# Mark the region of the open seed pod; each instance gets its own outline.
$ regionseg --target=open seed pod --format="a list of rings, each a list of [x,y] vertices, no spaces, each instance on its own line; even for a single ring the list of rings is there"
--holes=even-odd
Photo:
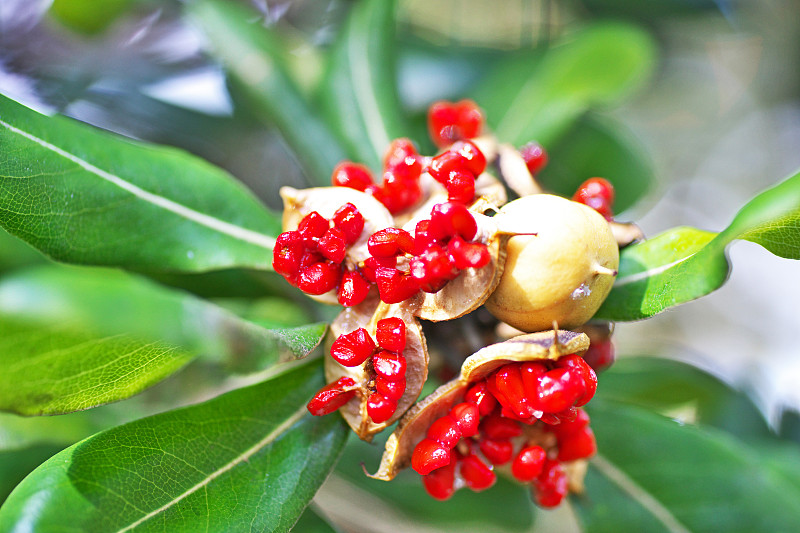
[[[377,376],[373,358],[368,359],[358,366],[346,367],[330,357],[325,357],[325,373],[328,381],[333,382],[344,376],[352,378],[359,387],[356,395],[339,410],[346,421],[362,440],[369,441],[378,433],[397,420],[412,406],[419,396],[426,379],[429,359],[426,344],[419,321],[411,313],[407,304],[384,304],[373,294],[360,304],[343,310],[330,326],[326,346],[328,351],[338,337],[363,327],[372,338],[377,338],[378,324],[381,320],[394,317],[402,319],[405,325],[405,345],[402,351],[402,356],[405,361],[405,389],[398,401],[394,413],[386,420],[379,423],[373,422],[368,412],[368,397],[375,392]]]
[[[518,150],[509,144],[500,144],[497,148],[497,162],[501,177],[511,190],[521,197],[535,194],[539,194],[544,192],[542,188],[538,182],[530,172],[522,156]]]
[[[543,360],[555,360],[570,354],[582,354],[589,346],[589,339],[585,334],[562,330],[554,330],[523,335],[483,348],[464,361],[459,377],[441,386],[413,407],[404,415],[399,424],[387,441],[381,463],[377,472],[369,477],[388,481],[394,478],[399,471],[409,466],[414,448],[425,437],[428,427],[436,420],[443,416],[456,404],[461,402],[470,385],[484,378],[499,368],[509,363]]]

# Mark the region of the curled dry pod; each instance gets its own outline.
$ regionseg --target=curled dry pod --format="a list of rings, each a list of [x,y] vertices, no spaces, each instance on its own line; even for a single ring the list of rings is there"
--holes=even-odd
[[[500,144],[498,147],[498,167],[500,172],[500,176],[508,186],[512,190],[520,197],[543,193],[543,189],[531,173],[528,168],[520,152],[512,146],[507,144]]]
[[[500,233],[492,218],[470,209],[477,223],[478,231],[473,241],[487,245],[490,261],[485,266],[478,268],[467,268],[463,270],[437,293],[426,293],[423,300],[413,313],[420,318],[436,322],[454,319],[464,315],[476,309],[486,301],[500,282],[505,261],[505,244],[508,239],[508,235]],[[479,200],[474,204],[480,211],[486,204],[486,200]]]
[[[619,261],[619,249],[606,220],[594,210],[582,204],[549,194],[538,194],[520,198],[505,205],[493,219],[503,232],[524,234],[511,237],[507,243],[507,254],[503,275],[496,289],[486,302],[486,307],[495,317],[523,331],[532,332],[548,329],[554,321],[562,327],[573,328],[586,322],[592,317],[610,291],[617,272]]]
[[[426,344],[419,321],[412,315],[407,304],[384,304],[373,293],[361,304],[344,309],[330,326],[326,346],[328,352],[334,340],[343,334],[349,333],[359,328],[365,328],[372,338],[377,338],[377,325],[380,320],[392,317],[401,318],[405,324],[405,347],[402,352],[405,363],[405,390],[397,403],[397,407],[392,416],[381,423],[374,423],[370,418],[367,411],[368,396],[375,391],[375,375],[371,359],[356,367],[344,367],[330,357],[325,357],[325,372],[328,382],[332,382],[344,376],[352,378],[359,386],[356,396],[338,410],[346,421],[362,440],[369,441],[378,433],[397,420],[412,406],[419,396],[426,379],[429,359]]]
[[[631,244],[645,240],[644,232],[634,223],[622,223],[611,220],[608,223],[614,237],[620,249],[625,247]]]
[[[395,430],[387,441],[381,463],[377,472],[369,477],[388,481],[394,478],[399,471],[410,465],[414,448],[425,436],[428,428],[433,422],[446,414],[452,406],[463,401],[465,393],[471,384],[482,379],[507,363],[543,360],[555,360],[570,354],[582,354],[589,347],[589,339],[585,334],[562,330],[555,330],[522,335],[506,341],[485,347],[466,359],[457,378],[441,386],[428,396],[414,406],[403,416]]]

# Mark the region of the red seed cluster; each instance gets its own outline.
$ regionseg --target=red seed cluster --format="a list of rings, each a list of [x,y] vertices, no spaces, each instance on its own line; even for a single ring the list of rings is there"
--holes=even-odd
[[[531,484],[537,503],[543,507],[553,507],[559,504],[567,493],[567,476],[560,463],[589,457],[595,453],[596,445],[587,414],[576,406],[585,404],[594,394],[597,379],[591,368],[577,355],[572,355],[555,362],[510,363],[472,385],[465,394],[464,402],[456,405],[444,416],[436,420],[428,429],[425,439],[419,442],[412,455],[412,467],[423,476],[423,483],[430,496],[441,500],[449,498],[461,483],[475,491],[484,490],[495,483],[494,466],[510,464],[512,474],[518,481]],[[529,442],[530,429],[536,425],[555,436],[556,445],[548,451],[539,444]]]
[[[594,209],[608,220],[613,219],[613,204],[615,195],[613,185],[607,180],[603,178],[595,177],[587,180],[578,188],[572,199],[577,202],[584,204]]]
[[[431,293],[439,291],[462,270],[470,267],[480,268],[488,264],[491,258],[487,247],[484,243],[471,242],[477,233],[477,222],[464,204],[453,202],[437,203],[432,209],[430,218],[418,222],[413,236],[405,230],[394,228],[386,228],[375,233],[368,239],[368,249],[372,257],[366,260],[361,270],[367,279],[377,284],[381,300],[387,303],[398,303],[417,294],[420,290]],[[398,269],[398,260],[404,256],[408,259],[408,270]]]
[[[338,288],[338,300],[342,305],[349,306],[359,303],[366,297],[370,285],[358,271],[348,269],[344,262],[348,247],[358,240],[364,228],[364,218],[352,203],[347,203],[335,212],[331,221],[314,211],[302,218],[297,230],[281,233],[277,238],[273,253],[273,268],[290,283],[308,294],[319,295]]]
[[[455,103],[444,101],[435,102],[428,110],[428,128],[430,137],[436,145],[441,148],[459,140],[477,137],[481,132],[484,120],[482,112],[475,102],[466,99]]]
[[[406,361],[402,353],[406,344],[406,325],[400,317],[390,317],[378,321],[376,331],[377,344],[364,328],[359,328],[349,333],[341,335],[333,342],[330,352],[333,359],[347,367],[356,367],[370,360],[370,367],[374,378],[368,385],[371,391],[367,398],[367,412],[374,423],[380,423],[389,419],[396,411],[398,402],[405,392],[406,384]],[[331,407],[331,390],[343,390],[336,384],[345,379],[353,380],[349,378],[341,378],[336,382],[328,385],[319,391],[308,404],[308,409],[312,414],[321,415],[329,414],[343,405],[353,397],[355,390],[342,402],[336,396],[335,407]]]
[[[430,175],[445,187],[448,193],[448,201],[457,202],[469,205],[475,200],[475,179],[486,169],[486,158],[480,150],[472,141],[462,140],[456,142],[446,151],[432,158],[429,164],[425,168]]]

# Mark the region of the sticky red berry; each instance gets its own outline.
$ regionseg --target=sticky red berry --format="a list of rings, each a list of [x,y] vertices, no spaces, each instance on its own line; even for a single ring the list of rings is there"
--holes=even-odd
[[[414,249],[414,238],[406,231],[402,229],[392,227],[388,227],[380,230],[372,234],[368,240],[368,250],[372,256],[380,258],[391,258],[403,253],[411,253]]]
[[[586,458],[590,457],[596,453],[596,443],[594,435],[590,427],[586,426],[576,432],[565,436],[558,441],[558,459],[561,461],[569,461]]]
[[[474,176],[477,176],[484,172],[486,165],[486,158],[480,149],[472,141],[466,140],[455,142],[449,151],[457,153],[465,159],[467,168]]]
[[[352,188],[361,191],[365,191],[369,186],[373,185],[372,174],[368,167],[362,164],[350,162],[343,162],[336,166],[333,172],[331,180],[334,186],[340,186]]]
[[[437,181],[443,185],[447,184],[446,183],[452,172],[464,172],[471,176],[474,182],[474,174],[469,171],[470,163],[468,159],[458,152],[452,151],[446,151],[432,158],[427,168],[428,173]]]
[[[575,354],[561,358],[555,365],[561,368],[570,368],[575,372],[579,373],[583,380],[584,388],[584,392],[582,396],[576,400],[575,406],[582,406],[589,402],[595,394],[597,386],[597,377],[593,369],[585,362],[583,358]]]
[[[489,439],[496,440],[507,440],[522,434],[522,429],[518,422],[498,415],[490,415],[483,418],[480,425],[480,431],[482,435]]]
[[[363,216],[354,204],[348,202],[338,209],[334,214],[331,220],[334,226],[343,232],[347,245],[350,245],[357,241],[363,231],[365,221]]]
[[[376,283],[376,273],[378,268],[387,268],[396,269],[397,263],[396,257],[386,258],[378,258],[371,256],[364,260],[363,264],[359,269],[364,278],[373,283]]]
[[[392,171],[388,171],[384,173],[382,185],[382,193],[379,199],[392,214],[397,214],[407,210],[417,204],[422,196],[422,190],[417,179],[407,179],[400,176]]]
[[[373,353],[376,347],[372,338],[365,328],[359,328],[351,332],[340,335],[331,345],[330,353],[333,359],[344,366],[348,367],[352,367],[360,365],[366,361]]]
[[[438,239],[444,239],[459,235],[468,241],[475,237],[477,230],[477,224],[473,216],[463,204],[452,202],[443,202],[434,206],[431,211],[429,230],[434,237]]]
[[[327,259],[336,263],[340,263],[344,260],[347,245],[344,233],[339,229],[334,227],[327,230],[320,239],[317,247],[319,252]]]
[[[499,440],[483,439],[479,441],[479,448],[485,457],[494,465],[501,465],[510,461],[513,456],[513,444],[508,440]]]
[[[462,436],[462,432],[456,420],[448,414],[438,419],[428,428],[426,437],[436,441],[451,449],[456,446]]]
[[[587,351],[583,356],[586,363],[592,367],[595,372],[600,372],[612,366],[615,360],[615,351],[613,343],[609,338],[597,341],[593,341]]]
[[[338,285],[341,274],[341,268],[335,263],[321,261],[310,265],[301,270],[297,287],[308,294],[317,295],[323,294],[333,289]]]
[[[359,304],[365,299],[369,292],[369,283],[357,270],[353,271],[349,270],[342,275],[338,295],[338,302],[344,306],[353,306]]]
[[[382,394],[386,398],[395,402],[398,402],[402,397],[405,392],[406,384],[406,379],[399,379],[389,380],[381,376],[376,376],[375,381],[375,385],[376,391]]]
[[[520,364],[515,364],[511,363],[504,366],[497,370],[487,381],[491,391],[493,391],[493,385],[498,391],[509,403],[503,405],[512,410],[517,417],[522,418],[527,418],[535,415],[535,408],[530,404],[528,395],[524,389],[520,371]]]
[[[586,391],[583,379],[578,372],[565,368],[557,368],[547,372],[542,376],[537,394],[537,406],[546,413],[556,413],[564,410],[574,405],[576,401],[583,397]]]
[[[378,268],[375,273],[376,283],[378,287],[380,298],[383,302],[391,304],[401,302],[415,295],[419,292],[419,284],[409,274],[401,272],[395,268]]]
[[[493,395],[489,391],[485,379],[476,383],[469,388],[465,395],[465,401],[473,404],[478,407],[480,416],[485,416],[492,412],[497,402]]]
[[[521,155],[531,175],[535,175],[545,167],[548,161],[548,157],[547,153],[541,145],[535,142],[530,142],[523,146],[520,150]]]
[[[310,413],[315,416],[321,416],[326,415],[335,411],[341,407],[354,397],[356,393],[354,379],[347,377],[341,377],[336,381],[329,384],[320,389],[308,403],[307,408]]]
[[[376,329],[376,338],[378,343],[383,349],[396,352],[402,352],[405,347],[406,341],[406,326],[404,321],[398,317],[388,317],[377,322]]]
[[[472,204],[475,198],[475,179],[473,174],[467,171],[455,171],[450,173],[446,181],[445,186],[448,193],[448,200],[452,202],[456,202],[468,205]]]
[[[381,423],[386,421],[393,415],[397,408],[397,402],[386,397],[382,394],[378,392],[373,392],[367,399],[367,413],[374,423]]]
[[[490,488],[496,481],[496,475],[489,466],[487,466],[477,455],[471,454],[461,460],[459,466],[459,471],[466,485],[474,491],[480,491]]]
[[[372,361],[374,370],[377,375],[389,380],[395,380],[404,379],[406,371],[406,361],[404,356],[395,352],[382,350],[373,356]]]
[[[467,242],[459,236],[455,236],[448,243],[447,249],[454,260],[456,268],[463,270],[467,268],[481,268],[487,265],[492,260],[488,248],[485,244],[476,242],[476,243]]]
[[[426,438],[419,442],[412,453],[412,460],[411,465],[413,469],[421,475],[425,475],[450,463],[451,455],[451,450],[438,441]]]
[[[480,416],[477,406],[469,403],[461,403],[452,407],[449,414],[455,421],[461,431],[463,437],[470,437],[476,434],[478,430]]]
[[[438,500],[443,501],[449,499],[455,491],[454,484],[455,479],[456,461],[450,461],[448,464],[437,469],[422,477],[423,484],[429,495]]]
[[[300,262],[304,252],[304,246],[299,232],[295,231],[290,231],[279,234],[273,252],[273,269],[278,273],[285,276],[294,276],[298,271],[300,267]]]
[[[541,474],[546,458],[546,453],[541,446],[530,446],[522,449],[514,459],[511,467],[513,476],[518,480],[525,483],[530,482],[537,478]]]
[[[615,194],[613,185],[607,180],[603,178],[595,177],[587,180],[580,185],[573,197],[573,201],[582,203],[594,209],[603,216],[609,220],[613,217],[613,212],[612,208]]]
[[[300,222],[297,230],[302,238],[307,248],[312,248],[316,245],[316,241],[324,235],[329,228],[329,221],[317,212],[313,211],[302,218]]]

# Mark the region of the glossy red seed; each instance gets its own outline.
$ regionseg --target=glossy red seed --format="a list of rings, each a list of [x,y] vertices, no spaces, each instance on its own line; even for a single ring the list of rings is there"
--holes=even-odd
[[[426,434],[427,438],[434,440],[451,449],[456,446],[462,436],[462,432],[456,420],[448,414],[434,421],[428,429]]]
[[[397,402],[386,397],[382,394],[378,392],[373,392],[367,399],[367,413],[374,423],[381,423],[387,421],[393,415],[397,408]]]
[[[559,424],[549,428],[550,431],[554,433],[559,440],[560,440],[576,433],[589,425],[590,419],[587,413],[582,409],[576,409],[576,415],[573,420],[563,421]]]
[[[338,284],[342,274],[341,269],[337,264],[330,262],[325,262],[321,261],[310,265],[301,270],[297,285],[299,289],[308,294],[317,295],[323,294],[335,288]]]
[[[334,186],[342,186],[352,188],[360,191],[364,191],[371,185],[373,185],[372,175],[370,170],[366,165],[350,162],[343,162],[336,166],[333,172],[331,180]]]
[[[480,491],[490,488],[496,481],[496,475],[489,466],[487,466],[477,455],[471,454],[461,460],[459,466],[459,471],[466,485],[474,491]]]
[[[567,494],[568,488],[568,479],[559,461],[547,459],[541,473],[533,482],[534,493],[538,505],[545,508],[552,508],[558,506]]]
[[[466,241],[459,236],[455,236],[448,243],[448,251],[454,260],[456,268],[463,270],[467,268],[481,268],[487,265],[492,260],[487,246],[482,243],[471,243]]]
[[[431,105],[428,111],[428,128],[430,137],[436,146],[441,147],[447,146],[460,137],[460,128],[458,127],[459,115],[459,110],[454,104],[444,101],[439,101]]]
[[[532,406],[528,399],[526,391],[524,390],[520,371],[520,364],[512,363],[504,366],[497,370],[489,379],[493,381],[495,386],[500,393],[506,398],[509,403],[503,405],[510,409],[520,418],[527,418],[533,416],[536,409]]]
[[[460,153],[453,151],[446,151],[432,158],[427,168],[428,173],[437,181],[444,186],[451,174],[455,172],[463,172],[468,174],[474,180],[474,175],[469,169],[470,165],[470,161]]]
[[[414,248],[413,255],[421,255],[429,246],[437,242],[437,240],[431,233],[429,229],[430,225],[430,219],[425,219],[418,222],[415,227],[414,240]]]
[[[518,480],[524,483],[530,482],[537,478],[541,473],[546,459],[546,453],[541,446],[530,446],[522,449],[514,459],[511,468],[513,476]]]
[[[573,196],[573,200],[577,202],[582,203],[594,209],[606,218],[610,220],[613,216],[613,212],[612,208],[615,194],[613,185],[607,180],[598,177],[594,177],[587,180],[581,185]]]
[[[566,436],[558,441],[558,459],[561,461],[569,461],[591,457],[597,450],[595,438],[591,429],[587,426],[574,433]]]
[[[456,277],[459,271],[456,267],[454,260],[444,247],[436,244],[432,244],[421,254],[413,259],[410,266],[410,275],[419,283],[423,290],[427,290],[425,285],[431,285],[435,286],[443,281],[446,282]],[[435,293],[437,289],[427,291]]]
[[[489,391],[485,379],[476,383],[469,388],[465,395],[465,401],[473,404],[477,406],[479,411],[479,416],[485,416],[492,412],[497,403],[497,401]]]
[[[587,364],[592,367],[595,372],[600,372],[612,366],[615,360],[615,351],[613,343],[610,339],[605,339],[598,341],[593,341],[586,353],[583,356]]]
[[[376,338],[378,343],[383,349],[396,352],[402,352],[406,344],[406,326],[404,321],[398,317],[389,317],[378,321],[376,327]]]
[[[465,99],[456,103],[456,107],[458,115],[458,124],[461,134],[460,139],[467,139],[477,137],[481,132],[483,124],[483,115],[477,104],[473,100]]]
[[[473,174],[467,171],[456,171],[450,173],[445,184],[445,187],[448,193],[448,201],[462,203],[468,205],[472,204],[475,198],[475,179]]]
[[[384,172],[382,187],[382,192],[379,199],[392,214],[397,214],[409,209],[418,203],[422,196],[422,190],[417,179],[407,179],[391,171]]]
[[[391,304],[401,302],[416,295],[420,290],[419,285],[409,274],[403,273],[396,269],[386,268],[378,268],[375,273],[376,283],[378,287],[380,298],[383,302]]]
[[[584,386],[584,394],[576,400],[575,406],[582,406],[589,402],[593,397],[596,391],[597,385],[597,377],[593,369],[585,362],[583,358],[575,354],[560,359],[555,365],[561,368],[569,368],[576,372],[578,372],[583,380]]]
[[[285,276],[292,276],[296,275],[300,268],[300,262],[305,250],[300,234],[295,231],[290,231],[279,234],[273,252],[273,267],[276,272]]]
[[[349,388],[355,387],[355,381],[351,378],[347,377],[343,377],[321,388],[308,403],[307,408],[310,413],[315,416],[322,416],[334,412],[355,396],[357,390]]]
[[[473,239],[477,232],[477,224],[474,218],[467,208],[462,204],[454,202],[444,202],[434,206],[431,211],[430,224],[428,229],[434,238],[439,239],[449,238],[458,235],[469,241]]]
[[[320,238],[326,233],[329,228],[329,221],[317,212],[313,211],[301,219],[297,230],[302,238],[307,247],[312,246],[315,242],[315,240]]]
[[[331,345],[330,353],[333,359],[344,366],[349,367],[357,366],[363,364],[374,353],[376,346],[373,340],[365,328],[359,328],[351,332],[340,335]]]
[[[539,362],[526,362],[521,364],[520,368],[520,372],[523,384],[523,388],[527,397],[530,399],[535,399],[540,385],[541,378],[547,371],[545,365]]]
[[[402,253],[411,253],[414,249],[414,239],[411,234],[404,230],[399,228],[389,227],[380,230],[371,235],[368,240],[368,250],[372,256],[380,258],[392,258]]]
[[[358,270],[352,271],[348,270],[342,275],[338,295],[338,302],[342,305],[347,307],[356,305],[362,302],[368,294],[370,286],[368,281],[360,274]]]
[[[462,156],[467,161],[467,169],[476,177],[482,173],[483,173],[486,167],[486,158],[480,149],[471,141],[466,140],[455,142],[449,151],[455,152]]]
[[[325,258],[319,253],[315,251],[308,250],[306,249],[301,258],[300,263],[300,271],[310,266],[320,262],[324,262]]]
[[[403,355],[391,351],[381,350],[373,356],[372,361],[374,370],[377,375],[389,380],[397,380],[405,378],[406,368],[406,361]]]
[[[377,376],[375,379],[375,383],[376,391],[380,393],[388,399],[397,402],[400,400],[405,392],[406,384],[406,379],[387,380],[381,376]]]
[[[387,268],[396,269],[397,263],[397,257],[385,258],[377,258],[371,256],[364,260],[363,264],[359,269],[364,278],[373,283],[376,283],[376,271],[380,268]]]
[[[451,453],[450,449],[439,442],[431,439],[426,438],[419,442],[413,451],[411,465],[413,469],[421,475],[425,475],[450,463]]]
[[[318,243],[318,251],[326,258],[336,263],[340,263],[345,259],[347,245],[344,233],[339,229],[334,227],[327,230]]]
[[[388,148],[383,161],[385,170],[390,171],[403,180],[417,180],[422,172],[422,164],[418,153],[414,145],[409,139],[402,138],[393,140]]]
[[[478,409],[474,404],[466,403],[461,403],[452,407],[449,414],[456,422],[461,432],[463,437],[470,437],[476,434],[478,430],[480,417]]]
[[[513,444],[507,440],[497,440],[483,439],[479,441],[479,448],[488,461],[494,465],[501,465],[510,461],[513,456]]]
[[[547,372],[542,376],[537,394],[537,407],[547,413],[556,413],[564,410],[574,405],[576,401],[583,397],[586,391],[583,379],[577,371],[565,368],[557,368]]]
[[[520,150],[521,155],[530,173],[534,176],[545,167],[548,161],[548,155],[542,146],[535,142],[530,142],[523,146]]]
[[[438,500],[443,501],[449,499],[455,491],[454,484],[457,461],[450,461],[448,464],[433,471],[426,475],[422,476],[422,481],[425,488],[429,495]]]
[[[348,202],[337,210],[334,214],[331,220],[334,226],[343,232],[347,245],[350,245],[357,241],[362,234],[365,222],[363,216],[354,204]]]
[[[522,434],[522,429],[517,421],[512,420],[498,415],[490,415],[483,418],[480,425],[480,431],[483,436],[489,439],[496,440],[507,440]]]

